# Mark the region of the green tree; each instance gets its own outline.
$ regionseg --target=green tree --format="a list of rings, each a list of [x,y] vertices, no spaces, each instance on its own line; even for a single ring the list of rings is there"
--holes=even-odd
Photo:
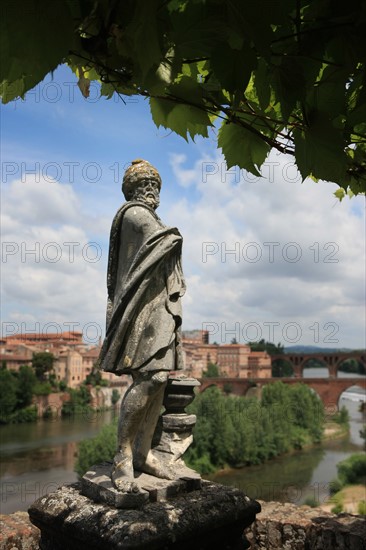
[[[114,405],[118,402],[120,398],[120,394],[118,390],[114,388],[112,391],[111,401],[112,405]]]
[[[19,370],[17,380],[17,404],[18,408],[28,407],[31,404],[34,390],[37,380],[36,376],[32,367],[26,365],[22,365]]]
[[[86,385],[90,385],[89,384],[93,386],[102,385],[103,380],[102,377],[100,370],[94,365],[93,366],[91,372],[88,374],[83,383]]]
[[[189,410],[197,416],[197,423],[195,427],[193,445],[188,450],[185,457],[191,466],[198,469],[203,473],[209,473],[213,469],[225,466],[238,467],[248,464],[257,464],[295,448],[300,448],[307,443],[318,442],[321,437],[324,421],[324,414],[322,404],[305,384],[290,386],[279,382],[263,387],[261,402],[254,398],[247,398],[223,395],[216,387],[209,388],[202,393],[197,395]],[[306,407],[307,411],[302,411],[301,407]]]
[[[262,339],[258,342],[249,342],[248,344],[252,351],[266,351],[270,355],[284,355],[284,359],[280,358],[277,359],[272,362],[272,377],[291,377],[293,374],[293,369],[291,365],[287,362],[285,358],[284,348],[279,342],[276,346],[274,343],[265,341],[266,340]]]
[[[364,365],[355,359],[347,359],[341,363],[338,369],[340,371],[354,373],[364,375],[366,374],[366,369]]]
[[[91,397],[90,393],[88,389],[85,385],[81,385],[78,389],[69,389],[67,390],[70,396],[69,400],[64,403],[62,407],[62,416],[69,416],[87,411],[90,407]]]
[[[53,354],[48,352],[41,352],[37,353],[33,353],[32,362],[32,366],[35,372],[36,376],[39,381],[45,381],[47,377],[46,378],[47,373],[51,372],[53,368],[54,358]]]
[[[17,382],[15,376],[8,370],[4,368],[0,368],[0,421],[6,421],[10,414],[15,410],[17,403]]]
[[[333,181],[341,187],[335,194],[341,199],[348,190],[356,194],[366,190],[366,92],[364,84],[366,77],[364,38],[366,34],[366,13],[363,0],[347,2],[296,0],[259,0],[245,4],[240,0],[127,0],[120,2],[112,0],[40,0],[27,4],[26,10],[15,0],[3,0],[1,24],[0,91],[4,103],[23,96],[61,63],[67,62],[77,75],[81,92],[87,98],[91,79],[101,81],[101,95],[110,99],[114,94],[139,95],[149,98],[152,117],[157,126],[168,128],[186,139],[199,135],[206,136],[213,125],[217,128],[218,146],[222,148],[228,167],[237,165],[257,175],[271,148],[293,155],[302,177]]]
[[[363,444],[364,446],[364,450],[366,450],[366,426],[364,426],[359,432],[360,437],[364,440]]]
[[[215,378],[220,376],[219,369],[218,365],[214,363],[209,362],[207,366],[207,370],[203,371],[202,374],[203,378]]]
[[[340,480],[343,485],[347,484],[366,483],[366,454],[362,453],[357,453],[352,455],[346,459],[337,464],[338,476]]]
[[[115,422],[102,428],[96,437],[82,441],[79,445],[77,459],[75,467],[75,471],[81,476],[93,465],[105,461],[112,461],[117,448],[117,427]]]

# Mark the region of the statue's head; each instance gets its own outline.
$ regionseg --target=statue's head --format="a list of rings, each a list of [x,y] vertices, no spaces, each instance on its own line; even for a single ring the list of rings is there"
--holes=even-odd
[[[155,209],[159,204],[159,194],[162,183],[159,173],[149,162],[141,159],[137,159],[132,162],[130,167],[126,170],[123,178],[122,189],[124,195],[127,201],[135,200],[143,202]]]

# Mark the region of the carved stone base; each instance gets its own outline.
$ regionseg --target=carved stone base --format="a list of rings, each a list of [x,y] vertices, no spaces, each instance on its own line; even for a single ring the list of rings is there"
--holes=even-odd
[[[137,472],[133,480],[139,488],[139,493],[123,493],[115,488],[111,479],[112,462],[105,462],[94,466],[84,475],[81,481],[81,493],[96,502],[102,502],[116,508],[133,509],[140,508],[149,501],[154,502],[168,499],[182,493],[200,489],[201,485],[201,478],[199,474],[187,468],[182,468],[178,470],[181,477],[175,480],[168,480],[160,479],[144,473]]]
[[[30,519],[41,531],[40,550],[186,550],[211,550],[215,548],[222,550],[242,550],[250,546],[243,536],[243,531],[255,521],[256,514],[260,512],[260,505],[247,497],[239,490],[205,481],[201,490],[179,495],[169,501],[151,502],[144,505],[138,510],[124,510],[113,508],[104,503],[96,503],[81,494],[80,483],[60,488],[56,491],[38,499],[29,510]]]

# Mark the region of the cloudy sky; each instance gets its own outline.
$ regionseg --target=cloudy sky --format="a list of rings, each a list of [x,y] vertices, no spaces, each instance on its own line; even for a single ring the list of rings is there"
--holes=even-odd
[[[337,187],[331,183],[306,181],[302,183],[291,158],[272,153],[262,169],[263,178],[256,178],[238,169],[228,171],[220,151],[216,149],[214,130],[209,138],[188,143],[162,128],[158,130],[151,120],[148,102],[140,98],[101,100],[96,85],[92,86],[89,100],[82,99],[73,74],[63,66],[22,100],[2,107],[1,137],[2,169],[1,193],[2,243],[1,274],[1,314],[3,335],[27,331],[53,332],[72,329],[83,330],[87,341],[94,342],[104,334],[106,295],[106,265],[110,224],[115,212],[123,201],[120,185],[124,170],[134,158],[146,158],[160,170],[163,182],[159,215],[167,225],[178,226],[184,238],[183,264],[188,287],[184,302],[184,329],[207,328],[213,341],[226,344],[234,337],[243,342],[262,338],[289,346],[297,344],[357,348],[365,348],[365,198],[361,197],[337,201],[333,194]]]

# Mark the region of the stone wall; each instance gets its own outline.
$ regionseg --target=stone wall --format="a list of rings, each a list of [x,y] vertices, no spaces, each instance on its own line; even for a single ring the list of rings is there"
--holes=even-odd
[[[262,511],[258,515],[255,523],[246,534],[247,538],[251,543],[251,550],[258,550],[262,549],[271,550],[366,550],[366,525],[364,517],[347,514],[336,514],[328,513],[319,508],[311,508],[307,506],[299,506],[289,503],[267,502],[260,501]]]
[[[46,412],[50,412],[54,418],[61,418],[61,412],[63,403],[69,400],[69,394],[66,392],[60,392],[56,393],[52,393],[45,395],[34,396],[32,402],[37,408],[37,414],[40,419]]]
[[[258,514],[256,522],[246,532],[246,537],[251,543],[251,550],[366,550],[366,526],[365,519],[361,516],[346,514],[337,515],[325,512],[319,508],[311,508],[307,506],[298,506],[289,503],[267,502],[261,501],[262,512]],[[7,516],[0,516],[0,550],[38,550],[39,530],[30,523],[27,512],[18,512]]]

